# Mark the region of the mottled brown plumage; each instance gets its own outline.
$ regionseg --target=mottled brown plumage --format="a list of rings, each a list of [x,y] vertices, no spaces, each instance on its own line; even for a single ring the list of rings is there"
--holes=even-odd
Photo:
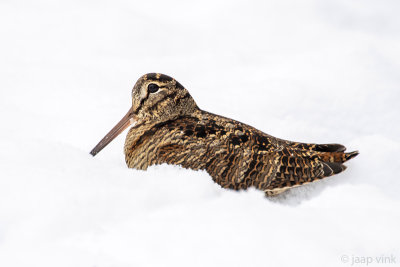
[[[265,191],[267,195],[276,195],[289,188],[312,182],[342,172],[346,168],[342,163],[356,156],[358,152],[345,153],[345,147],[338,144],[310,144],[287,141],[270,136],[246,124],[201,110],[185,88],[173,78],[162,74],[151,73],[143,76],[136,83],[132,91],[132,106],[126,115],[92,151],[91,155],[95,155],[130,124],[135,124],[128,132],[125,143],[125,159],[128,167],[145,170],[151,165],[165,163],[177,165],[195,170],[206,170],[217,184],[223,187],[237,190],[252,187]]]

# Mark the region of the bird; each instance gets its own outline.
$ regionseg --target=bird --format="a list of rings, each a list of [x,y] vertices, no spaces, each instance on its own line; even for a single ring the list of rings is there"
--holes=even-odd
[[[282,193],[291,188],[314,182],[344,171],[346,167],[343,163],[358,155],[358,151],[346,153],[346,147],[339,144],[321,144],[294,142],[274,137],[244,123],[205,111],[199,108],[187,89],[172,77],[158,73],[148,73],[139,78],[131,92],[132,104],[127,113],[115,126],[93,149],[90,153],[93,157],[98,153],[123,131],[130,126],[124,145],[125,160],[128,167],[140,170],[146,170],[149,166],[166,163],[194,170],[205,170],[212,178],[218,184],[223,188],[237,190],[244,190],[252,187],[264,191],[266,196],[275,196]]]

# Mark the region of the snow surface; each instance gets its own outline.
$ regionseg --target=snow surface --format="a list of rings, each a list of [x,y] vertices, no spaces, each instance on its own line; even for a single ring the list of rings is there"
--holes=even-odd
[[[0,122],[0,266],[313,266],[350,266],[354,257],[374,257],[369,266],[380,266],[375,257],[395,257],[397,266],[400,261],[400,198],[399,194],[400,114],[400,1],[346,0],[197,1],[4,1],[0,1]],[[128,169],[125,165],[123,153],[124,133],[93,159],[88,153],[130,107],[130,90],[138,78],[146,72],[160,72],[173,76],[185,86],[203,109],[245,122],[275,136],[296,141],[345,144],[349,150],[359,150],[361,154],[347,164],[349,168],[344,173],[317,183],[299,188],[274,199],[267,199],[258,191],[233,192],[219,188],[205,172],[196,172],[166,165],[152,167],[146,172]],[[352,266],[367,266],[361,263]]]

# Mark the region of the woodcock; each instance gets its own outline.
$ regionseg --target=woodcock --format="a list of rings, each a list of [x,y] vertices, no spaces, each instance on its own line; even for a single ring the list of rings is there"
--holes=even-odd
[[[287,141],[273,137],[243,123],[204,111],[199,108],[187,90],[178,82],[169,76],[157,73],[150,73],[141,77],[136,83],[132,90],[132,106],[122,119],[100,142],[90,153],[93,157],[99,152],[126,128],[133,124],[127,135],[124,148],[126,165],[130,168],[145,170],[151,165],[164,163],[177,165],[194,170],[206,170],[216,183],[223,187],[238,190],[253,187],[262,190],[268,195],[276,195],[290,188],[322,179],[341,172],[347,168],[342,164],[357,155],[357,151],[345,153],[346,148],[339,144],[312,144]]]

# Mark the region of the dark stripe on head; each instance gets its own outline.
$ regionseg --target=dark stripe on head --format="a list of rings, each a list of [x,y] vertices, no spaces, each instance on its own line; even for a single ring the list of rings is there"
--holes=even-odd
[[[160,74],[159,80],[162,82],[170,82],[174,79],[172,77],[162,74]]]
[[[182,89],[183,91],[184,87],[181,84],[171,77],[167,75],[158,73],[148,73],[146,76],[148,80],[157,80],[161,82],[171,82],[175,81],[175,84],[178,89]]]
[[[147,75],[147,79],[156,80],[158,80],[162,82],[170,82],[174,79],[171,77],[163,74],[155,73],[150,73],[148,74]]]

